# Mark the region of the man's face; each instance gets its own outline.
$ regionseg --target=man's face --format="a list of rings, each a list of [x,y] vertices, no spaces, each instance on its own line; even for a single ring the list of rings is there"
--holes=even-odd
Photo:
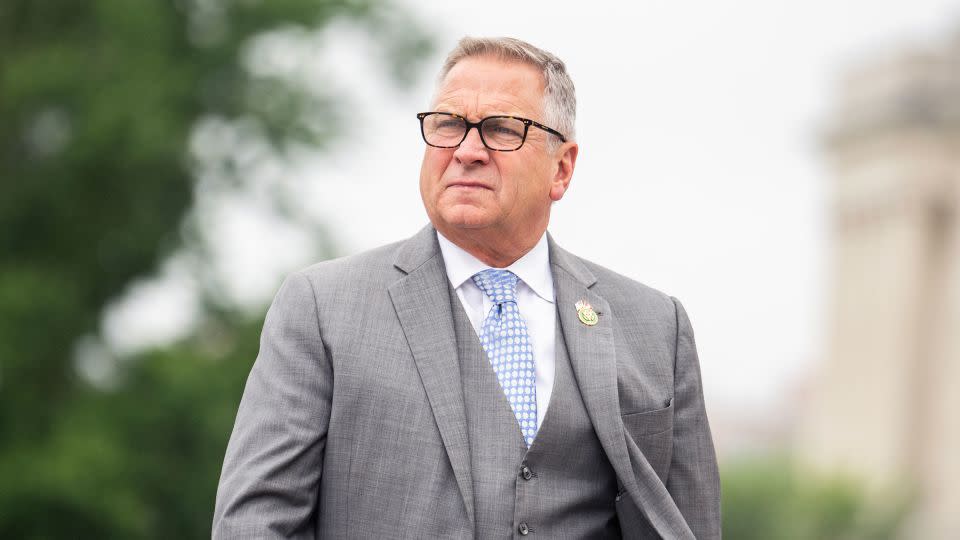
[[[493,234],[499,241],[521,243],[532,235],[539,239],[548,222],[551,202],[561,198],[572,173],[572,161],[566,160],[570,172],[564,172],[564,160],[559,158],[573,146],[573,160],[576,156],[575,144],[571,143],[552,149],[547,138],[554,136],[532,126],[521,149],[510,152],[491,151],[483,145],[477,129],[470,129],[465,140],[456,148],[439,148],[426,146],[421,170],[420,189],[425,208],[434,226],[448,237],[462,233]],[[454,66],[439,87],[433,110],[458,114],[474,122],[493,115],[513,115],[542,122],[543,80],[538,70],[528,64],[487,57],[467,57]]]

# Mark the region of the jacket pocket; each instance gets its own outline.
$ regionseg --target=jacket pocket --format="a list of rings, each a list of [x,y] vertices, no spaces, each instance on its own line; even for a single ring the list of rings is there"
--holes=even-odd
[[[660,433],[668,430],[672,430],[673,420],[673,401],[672,397],[666,407],[660,409],[623,414],[621,416],[628,433],[635,438]]]
[[[666,407],[659,409],[626,414],[622,416],[625,430],[629,440],[628,445],[632,442],[638,448],[662,481],[666,480],[672,458],[673,428],[673,401],[672,398]]]

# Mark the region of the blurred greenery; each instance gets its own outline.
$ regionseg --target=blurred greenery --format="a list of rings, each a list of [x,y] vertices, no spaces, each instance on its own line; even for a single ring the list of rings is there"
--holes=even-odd
[[[907,498],[896,499],[867,494],[856,480],[834,477],[828,477],[808,472],[784,455],[759,455],[724,463],[721,470],[723,525],[723,538],[735,540],[890,540],[895,538],[909,508]]]
[[[412,67],[432,46],[424,31],[395,6],[369,0],[87,0],[4,0],[0,5],[0,425],[0,538],[194,538],[208,536],[219,469],[245,377],[257,352],[262,317],[249,317],[208,298],[205,318],[188,339],[120,361],[115,384],[98,387],[77,374],[74,351],[79,338],[98,335],[103,310],[136,280],[151,276],[162,262],[191,242],[186,219],[194,202],[199,158],[191,150],[191,134],[204,121],[250,125],[277,157],[297,149],[320,150],[337,136],[337,111],[346,98],[328,87],[312,88],[283,76],[259,73],[249,67],[249,46],[267,32],[317,33],[337,22],[360,29],[381,53],[384,68],[398,84],[408,83]],[[330,256],[328,244],[318,240],[316,257]]]

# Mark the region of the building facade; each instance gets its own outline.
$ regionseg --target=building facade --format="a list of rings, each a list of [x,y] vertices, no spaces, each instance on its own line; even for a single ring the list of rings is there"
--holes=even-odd
[[[841,96],[826,136],[825,148],[832,175],[832,238],[826,355],[814,380],[798,443],[802,459],[822,470],[859,477],[873,492],[912,497],[915,503],[906,535],[912,538],[960,538],[960,218],[960,32],[954,37],[930,47],[880,57],[849,74],[842,84]]]

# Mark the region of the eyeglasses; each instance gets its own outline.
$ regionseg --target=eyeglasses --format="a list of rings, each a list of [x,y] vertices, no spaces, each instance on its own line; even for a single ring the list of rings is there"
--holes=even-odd
[[[511,116],[489,116],[475,123],[467,120],[463,117],[452,113],[438,112],[425,112],[416,114],[421,126],[421,132],[424,140],[428,145],[441,148],[453,148],[459,146],[465,139],[470,129],[476,127],[482,142],[486,148],[496,151],[514,151],[519,149],[525,141],[530,125],[536,127],[558,137],[562,142],[566,142],[565,137],[556,130],[529,119]]]

